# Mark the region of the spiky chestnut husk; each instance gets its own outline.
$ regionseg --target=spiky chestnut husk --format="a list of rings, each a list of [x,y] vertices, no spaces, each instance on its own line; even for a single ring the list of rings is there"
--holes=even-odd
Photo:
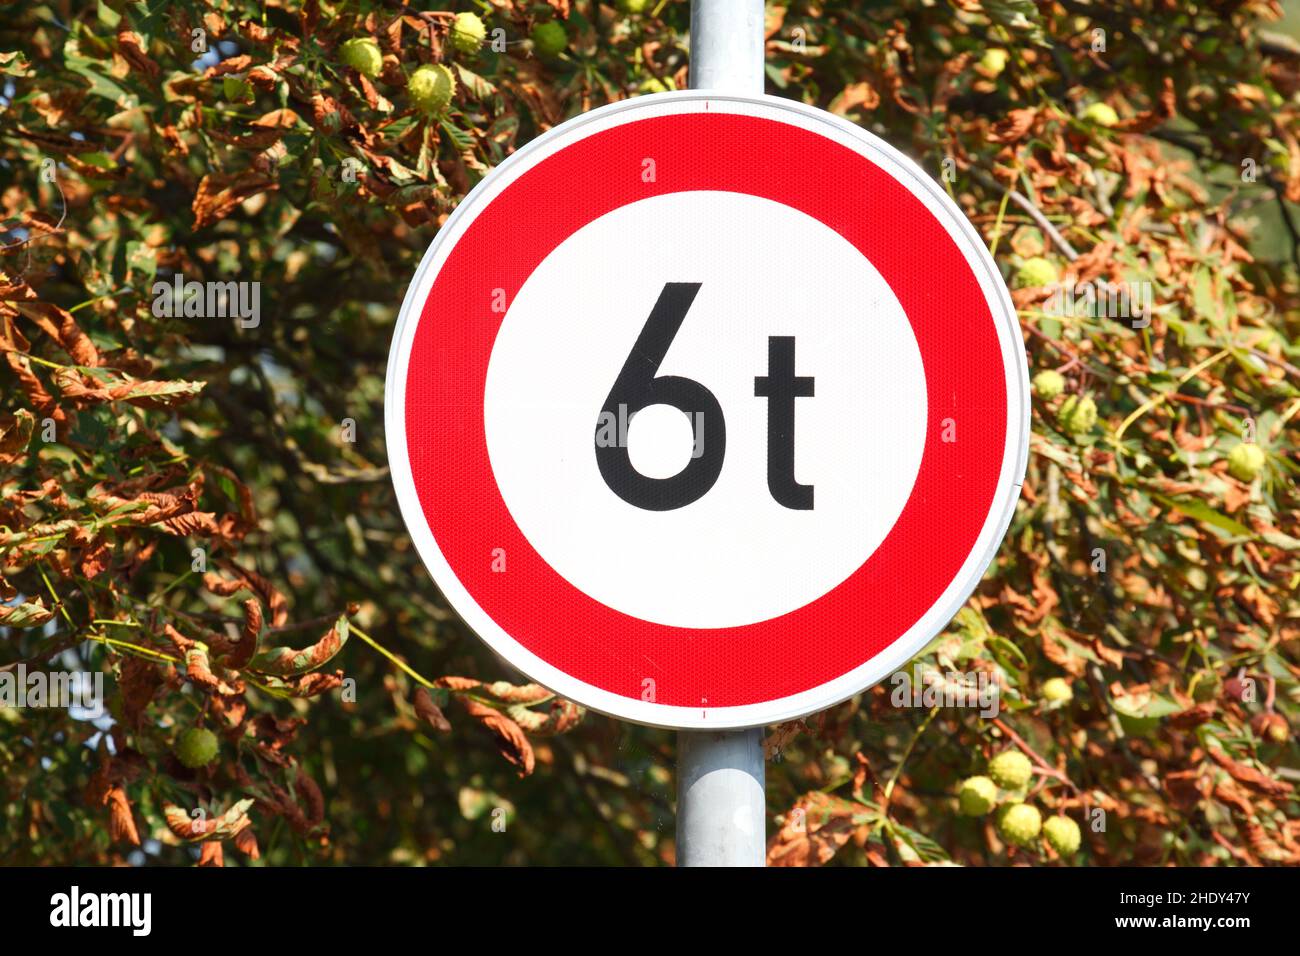
[[[1032,764],[1024,754],[1017,750],[1007,750],[994,757],[989,764],[989,775],[994,783],[1006,790],[1020,790],[1026,786],[1032,774]]]
[[[978,64],[983,71],[995,77],[999,75],[1004,71],[1009,59],[1009,54],[1007,50],[1000,48],[990,48],[985,51]]]
[[[1015,846],[1028,846],[1037,838],[1042,828],[1041,815],[1037,808],[1023,803],[1014,803],[1003,807],[998,813],[997,826],[999,833],[1006,842]]]
[[[1050,400],[1063,393],[1067,382],[1062,374],[1054,370],[1044,370],[1035,375],[1033,382],[1033,386],[1035,393],[1045,400]]]
[[[380,47],[374,39],[367,37],[359,37],[348,40],[339,47],[339,59],[344,65],[354,68],[361,74],[372,79],[379,76],[383,69],[383,57]]]
[[[1267,458],[1266,454],[1257,444],[1243,442],[1232,449],[1228,456],[1229,472],[1234,478],[1247,483],[1251,482],[1263,471]]]
[[[1042,825],[1043,834],[1047,842],[1056,852],[1060,857],[1068,857],[1077,852],[1081,844],[1081,832],[1079,827],[1072,818],[1064,816],[1053,816],[1046,820]]]
[[[1098,102],[1090,105],[1083,111],[1082,118],[1088,121],[1107,128],[1115,126],[1120,120],[1116,112],[1109,104]]]
[[[454,76],[449,68],[442,64],[421,66],[413,72],[408,80],[407,88],[413,104],[420,111],[431,115],[443,112],[450,103],[455,92],[456,84]]]
[[[207,765],[216,757],[219,747],[218,739],[214,733],[204,728],[189,728],[179,736],[174,746],[174,752],[178,760],[186,767],[196,769]]]
[[[463,55],[472,55],[480,49],[486,37],[486,28],[482,20],[475,14],[471,12],[464,12],[456,14],[450,33],[450,40],[453,47],[457,52]]]
[[[1061,426],[1067,433],[1076,438],[1088,434],[1096,424],[1098,416],[1095,401],[1088,395],[1071,395],[1062,405],[1058,413],[1058,420]]]
[[[555,21],[547,21],[536,25],[532,30],[531,37],[537,55],[543,58],[554,58],[564,51],[567,46],[568,40],[567,34],[562,24]]]
[[[1023,261],[1017,270],[1016,283],[1019,287],[1026,288],[1042,287],[1054,284],[1059,280],[1059,271],[1056,265],[1050,260],[1041,256],[1034,256]]]
[[[958,793],[959,809],[963,815],[975,817],[987,814],[995,805],[998,793],[997,785],[987,776],[979,775],[968,778],[961,783]]]
[[[1062,703],[1072,701],[1073,693],[1070,683],[1063,678],[1055,677],[1044,682],[1041,689],[1043,698],[1051,703]]]

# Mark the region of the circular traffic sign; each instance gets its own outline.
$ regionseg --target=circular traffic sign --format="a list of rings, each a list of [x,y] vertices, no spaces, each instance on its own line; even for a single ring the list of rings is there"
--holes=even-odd
[[[828,113],[787,100],[689,91],[638,98],[597,109],[545,133],[502,163],[465,198],[431,244],[406,295],[391,352],[385,398],[389,460],[403,516],[435,583],[474,631],[517,669],[564,696],[611,715],[656,726],[722,729],[768,724],[822,710],[874,684],[917,654],[960,608],[992,559],[1011,518],[1025,469],[1028,440],[1028,376],[1018,324],[1007,291],[982,241],[949,197],[913,163],[878,138]]]

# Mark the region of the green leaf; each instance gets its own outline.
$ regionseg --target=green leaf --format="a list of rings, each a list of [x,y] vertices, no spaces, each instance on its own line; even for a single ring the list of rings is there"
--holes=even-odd
[[[1163,717],[1182,711],[1183,707],[1171,698],[1163,695],[1154,694],[1139,696],[1117,696],[1112,698],[1111,703],[1126,734],[1137,736],[1148,736],[1154,732]]]
[[[1037,6],[1032,0],[983,0],[982,6],[992,21],[1010,30],[1021,34],[1036,44],[1048,45]]]
[[[92,59],[81,54],[79,40],[75,37],[71,37],[65,42],[63,50],[65,62],[69,70],[81,76],[90,82],[90,92],[94,95],[107,99],[123,109],[133,109],[139,106],[137,97],[129,92],[106,75],[107,64],[103,61]]]
[[[1300,539],[1291,536],[1279,531],[1269,531],[1261,534],[1260,537],[1266,542],[1276,547],[1289,551],[1295,551],[1300,550]]]
[[[1166,506],[1236,537],[1254,537],[1253,532],[1248,528],[1196,499],[1185,497],[1173,498],[1153,492],[1151,497]]]
[[[121,20],[121,15],[115,11],[102,0],[97,0],[97,17],[98,21],[110,30],[116,30]]]
[[[462,152],[473,148],[474,144],[473,138],[467,133],[457,127],[448,120],[444,118],[439,121],[439,126],[451,139],[456,146],[457,150]]]
[[[460,78],[461,83],[470,93],[475,100],[482,100],[496,93],[496,87],[490,82],[481,76],[469,70],[457,62],[455,67]]]
[[[137,240],[130,240],[126,245],[126,261],[128,268],[128,279],[134,279],[138,276],[145,284],[151,284],[157,270],[157,254],[156,250],[144,242]]]

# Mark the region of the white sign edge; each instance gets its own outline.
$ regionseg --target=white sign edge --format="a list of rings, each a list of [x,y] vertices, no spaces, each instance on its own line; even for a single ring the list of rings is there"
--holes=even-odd
[[[434,584],[474,634],[513,667],[554,692],[599,713],[652,727],[692,730],[734,730],[776,724],[826,710],[879,683],[923,651],[962,608],[994,560],[1012,520],[1028,462],[1031,408],[1028,365],[1017,313],[993,258],[961,209],[918,164],[878,136],[825,111],[773,95],[746,95],[706,90],[685,90],[636,97],[603,106],[564,122],[530,141],[498,165],[461,201],[431,241],[407,289],[394,330],[385,383],[385,440],[392,479],[403,520]],[[430,531],[414,485],[406,443],[404,389],[414,333],[435,275],[433,270],[443,246],[460,235],[485,195],[497,193],[528,168],[563,146],[598,131],[586,128],[631,111],[663,115],[662,105],[685,106],[692,102],[747,105],[758,110],[775,109],[801,116],[805,129],[824,124],[840,135],[831,137],[884,165],[943,223],[977,276],[994,316],[1007,377],[1007,442],[996,494],[977,541],[956,576],[929,610],[885,651],[865,663],[816,688],[758,704],[707,708],[665,705],[610,693],[567,675],[531,652],[496,624],[460,583]]]

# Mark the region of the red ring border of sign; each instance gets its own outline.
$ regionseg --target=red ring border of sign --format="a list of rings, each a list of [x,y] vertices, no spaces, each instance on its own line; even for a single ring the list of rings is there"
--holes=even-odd
[[[508,158],[460,204],[428,249],[402,306],[389,365],[385,404],[389,457],[401,510],[423,560],[451,604],[486,643],[534,680],[598,711],[653,726],[724,729],[775,723],[824,709],[874,684],[919,652],[959,609],[991,561],[1011,519],[1027,460],[1029,378],[1014,308],[986,248],[954,203],[919,168],[878,138],[830,114],[780,98],[685,91],[628,100],[587,113],[544,134]],[[508,302],[555,245],[603,213],[642,198],[697,188],[724,189],[772,198],[776,188],[820,196],[820,215],[793,201],[785,204],[817,217],[862,250],[892,286],[905,280],[911,289],[900,297],[922,350],[929,398],[926,451],[910,500],[882,545],[844,582],[809,604],[767,621],[730,628],[678,628],[641,621],[588,598],[552,570],[523,537],[496,488],[484,433],[482,389],[500,317],[488,312],[492,290],[505,289]],[[892,201],[907,196],[928,219],[911,229],[945,234],[951,248],[938,241],[926,263],[935,267],[961,259],[990,322],[960,331],[966,337],[944,363],[944,382],[933,381],[935,340],[955,329],[915,319],[951,305],[926,300],[933,292],[906,245],[896,253],[860,220],[865,203],[843,204],[843,185],[829,187],[781,175],[782,154],[806,164],[821,143],[817,175],[842,178],[851,163]],[[956,449],[962,449],[983,514],[978,529],[965,527],[955,574],[950,557],[898,566],[908,555],[880,559],[905,521],[933,537],[943,517],[973,513],[946,471],[923,491],[943,497],[949,511],[929,503],[930,521],[916,525],[918,488],[940,454],[935,403],[949,385],[964,390]],[[663,688],[662,643],[656,646],[656,665],[628,664],[631,643],[653,632],[676,632],[676,673],[655,702],[640,699],[645,677]],[[726,161],[695,169],[671,162],[683,150],[681,129],[703,123]],[[868,565],[877,568],[873,584],[893,583],[896,599],[883,608],[856,604]],[[769,700],[744,700],[720,690],[738,674],[752,684],[757,676],[781,689]],[[981,414],[1002,424],[1001,450],[979,443]],[[656,183],[640,181],[641,156],[656,158]],[[830,648],[841,662],[856,655],[865,660],[847,669],[818,660]],[[490,572],[493,548],[505,548],[508,573]],[[734,642],[744,640],[752,658],[747,679]],[[548,207],[523,196],[526,190],[564,198]],[[998,389],[989,382],[1003,382],[1002,410],[992,415]],[[717,642],[706,667],[700,641]],[[631,164],[617,183],[607,172]],[[728,124],[738,141],[717,133]],[[911,623],[895,634],[898,615]],[[778,663],[773,648],[789,652]]]

